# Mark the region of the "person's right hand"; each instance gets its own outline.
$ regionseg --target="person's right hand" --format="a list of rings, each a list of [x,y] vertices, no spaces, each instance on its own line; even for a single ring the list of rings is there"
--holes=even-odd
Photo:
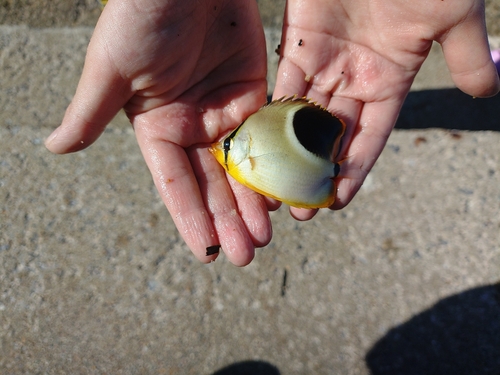
[[[280,60],[274,98],[295,94],[313,99],[347,121],[347,131],[344,137],[341,170],[339,178],[337,199],[332,208],[339,209],[347,205],[356,193],[379,156],[395,123],[401,107],[413,80],[429,51],[434,40],[442,45],[445,58],[454,81],[459,88],[472,96],[483,97],[496,94],[499,89],[499,77],[490,55],[484,20],[484,2],[476,0],[288,0],[284,21]],[[310,219],[317,211],[291,208],[292,215],[301,220]]]
[[[74,98],[67,110],[61,126],[47,139],[46,146],[54,153],[66,153],[81,150],[94,142],[117,112],[123,107],[131,121],[141,150],[152,174],[154,182],[180,233],[197,258],[204,262],[214,260],[217,255],[206,256],[207,247],[220,244],[230,261],[237,265],[246,265],[253,259],[255,246],[263,246],[270,241],[272,233],[267,204],[263,197],[227,178],[222,168],[208,150],[208,146],[235,127],[266,102],[266,51],[263,30],[255,1],[243,0],[110,0],[101,15],[88,48],[84,69]]]

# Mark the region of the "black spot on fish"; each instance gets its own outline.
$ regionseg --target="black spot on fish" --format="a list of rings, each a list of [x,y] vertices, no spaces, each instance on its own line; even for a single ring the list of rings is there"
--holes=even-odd
[[[227,170],[229,152],[232,146],[232,141],[243,124],[244,123],[242,123],[223,141],[224,158],[224,162],[226,166]]]
[[[317,107],[309,106],[305,106],[297,111],[294,116],[293,123],[294,131],[299,142],[310,152],[324,159],[330,160],[336,143],[339,137],[343,134],[344,127],[343,122],[326,110]]]

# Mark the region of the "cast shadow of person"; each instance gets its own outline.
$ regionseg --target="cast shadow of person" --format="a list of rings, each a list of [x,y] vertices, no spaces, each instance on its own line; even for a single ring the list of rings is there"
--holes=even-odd
[[[453,130],[486,131],[500,131],[500,95],[485,99],[474,98],[457,89],[436,89],[432,90],[413,91],[409,93],[404,103],[395,127],[401,129],[418,129],[437,128]]]
[[[497,284],[475,288],[441,300],[429,309],[415,316],[407,322],[390,330],[383,338],[379,340],[367,354],[365,359],[372,375],[448,375],[500,375],[500,283]]]
[[[213,375],[273,375],[280,375],[278,368],[271,364],[263,361],[255,360],[244,361],[235,363],[221,369],[212,374]]]

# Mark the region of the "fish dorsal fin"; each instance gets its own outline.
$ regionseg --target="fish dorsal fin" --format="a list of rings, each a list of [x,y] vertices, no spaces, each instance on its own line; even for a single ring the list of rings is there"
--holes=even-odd
[[[299,104],[313,106],[326,110],[325,108],[318,104],[314,101],[313,100],[306,97],[299,97],[296,95],[292,95],[294,96],[284,96],[278,99],[276,99],[265,105],[263,106],[265,107],[269,106],[273,106],[294,105],[301,105]]]

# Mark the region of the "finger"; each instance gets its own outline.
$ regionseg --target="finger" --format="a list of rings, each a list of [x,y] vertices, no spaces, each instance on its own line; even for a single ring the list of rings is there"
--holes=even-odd
[[[243,219],[242,218],[239,211],[231,189],[227,181],[226,176],[224,171],[210,153],[207,148],[193,147],[188,150],[188,155],[199,185],[200,191],[211,218],[219,240],[222,249],[232,264],[239,266],[244,266],[251,262],[254,256],[254,244]],[[262,205],[261,211],[265,211],[265,205]],[[178,188],[182,191],[182,186]]]
[[[306,221],[311,219],[316,215],[319,210],[317,209],[306,209],[294,207],[290,207],[290,215],[295,219],[299,221]]]
[[[494,63],[493,63],[488,43],[484,20],[478,16],[468,19],[451,30],[442,40],[437,40],[441,43],[445,59],[454,81],[458,88],[470,95],[477,97],[487,97],[495,95],[500,89],[499,77]]]
[[[136,119],[135,130],[137,139],[145,160],[151,172],[155,185],[175,224],[187,245],[201,262],[207,263],[216,259],[217,254],[207,256],[207,247],[219,245],[219,240],[210,215],[206,208],[189,160],[183,148],[174,144],[153,138],[147,136],[143,126]]]
[[[303,71],[289,60],[283,56],[279,64],[277,73],[276,84],[273,93],[273,100],[278,99],[282,97],[295,95],[302,96],[304,95],[308,84],[304,78],[305,75]]]
[[[346,125],[344,136],[342,138],[342,148],[339,153],[335,158],[336,163],[345,159],[346,159],[345,153],[349,146],[359,120],[360,113],[363,105],[359,101],[347,98],[337,97],[332,97],[329,103],[325,104],[329,111],[333,113],[343,120]],[[317,214],[318,210],[316,209],[305,209],[290,207],[290,212],[291,216],[300,221],[306,221],[312,219]],[[337,203],[338,199],[338,190],[339,186],[337,186],[337,196],[335,201],[333,207],[343,207],[344,205]],[[312,94],[311,97],[318,98],[321,96]],[[322,102],[328,102],[328,98],[323,98]],[[335,179],[335,181],[338,185],[339,178]],[[365,178],[361,176],[357,176],[363,179]]]
[[[65,153],[74,152],[85,148],[92,144],[102,133],[107,125],[132,95],[127,83],[119,74],[106,53],[106,49],[99,37],[99,32],[97,28],[95,33],[89,45],[83,72],[74,97],[65,114],[62,123],[46,140],[46,148],[55,153]]]
[[[264,197],[264,202],[265,200],[266,206],[268,211],[275,211],[279,209],[281,206],[282,204],[283,203],[275,199],[267,197]]]
[[[338,177],[337,196],[335,203],[331,208],[336,209],[340,209],[346,206],[352,199],[362,185],[367,175],[380,155],[395,124],[403,100],[397,99],[388,101],[369,103],[365,103],[361,111],[358,124],[355,127],[352,139],[346,151],[345,159],[341,164],[341,170]]]
[[[253,191],[234,180],[230,175],[226,174],[227,179],[235,198],[240,215],[255,246],[260,247],[266,246],[270,241],[272,237],[272,227],[268,212],[268,207],[265,197]]]

